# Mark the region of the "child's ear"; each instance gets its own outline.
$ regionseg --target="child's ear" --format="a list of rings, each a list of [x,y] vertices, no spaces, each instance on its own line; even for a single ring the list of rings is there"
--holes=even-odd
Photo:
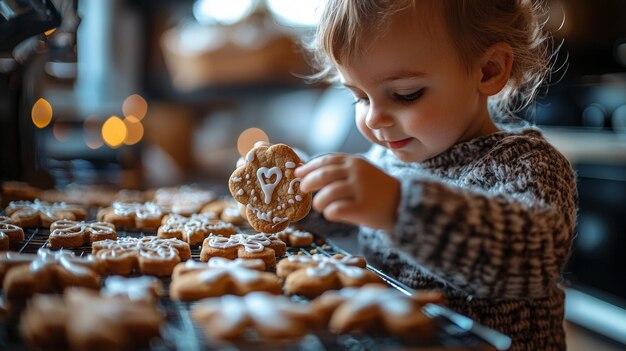
[[[513,60],[513,51],[510,45],[506,43],[501,42],[491,45],[485,52],[480,61],[482,66],[480,68],[482,75],[479,85],[479,91],[487,96],[495,95],[501,91],[508,82],[511,72]]]

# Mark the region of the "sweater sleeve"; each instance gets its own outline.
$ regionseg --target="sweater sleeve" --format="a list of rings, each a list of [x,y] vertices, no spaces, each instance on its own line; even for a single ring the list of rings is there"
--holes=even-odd
[[[512,159],[510,150],[501,152],[500,156],[492,156],[483,170],[491,176],[478,173],[462,187],[430,179],[402,180],[402,196],[398,211],[398,222],[393,238],[397,246],[430,272],[472,295],[479,297],[518,298],[544,297],[556,284],[569,254],[574,230],[576,210],[576,185],[570,163],[544,140],[540,148],[526,146],[524,153]],[[472,182],[483,182],[492,178],[491,184],[472,186]]]

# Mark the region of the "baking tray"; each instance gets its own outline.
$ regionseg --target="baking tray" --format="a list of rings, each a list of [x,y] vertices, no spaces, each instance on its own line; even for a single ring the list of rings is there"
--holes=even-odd
[[[183,350],[187,351],[204,350],[340,350],[360,351],[365,350],[398,350],[402,349],[435,350],[483,350],[506,349],[502,343],[495,343],[489,339],[485,340],[481,335],[463,325],[443,316],[434,318],[438,330],[433,338],[406,344],[395,338],[363,335],[336,335],[326,332],[310,334],[298,341],[276,344],[261,343],[253,341],[246,341],[223,344],[209,344],[205,339],[200,328],[193,323],[189,311],[195,302],[183,302],[170,300],[168,292],[170,278],[162,278],[165,294],[159,301],[158,305],[166,317],[166,322],[161,331],[161,339],[155,341],[150,345],[149,350]],[[10,318],[0,319],[0,350],[29,350],[20,339],[18,328],[19,322]],[[36,253],[38,249],[47,245],[49,233],[49,228],[25,228],[25,241],[16,246],[12,246],[9,250],[21,253]],[[288,248],[286,256],[298,254],[310,255],[317,253],[329,256],[348,253],[330,241],[314,233],[315,239],[311,246],[303,248]],[[413,293],[412,289],[392,277],[377,269],[368,265],[369,269],[381,277],[389,286],[409,295]],[[155,235],[156,231],[117,230],[118,237],[139,237],[147,235]],[[71,249],[78,257],[91,253],[90,245]],[[192,247],[192,259],[199,260],[201,246],[197,245]],[[511,341],[508,337],[489,329],[492,337],[497,336],[501,342]],[[239,230],[243,232],[253,232],[250,228],[240,226]],[[300,296],[291,296],[293,300],[299,301],[307,299]],[[91,214],[95,213],[92,209]]]

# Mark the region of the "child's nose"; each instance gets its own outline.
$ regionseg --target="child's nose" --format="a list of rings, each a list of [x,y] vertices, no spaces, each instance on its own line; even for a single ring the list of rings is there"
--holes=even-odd
[[[380,129],[385,127],[389,127],[393,125],[393,117],[382,109],[372,106],[369,110],[365,120],[365,124],[371,129]]]

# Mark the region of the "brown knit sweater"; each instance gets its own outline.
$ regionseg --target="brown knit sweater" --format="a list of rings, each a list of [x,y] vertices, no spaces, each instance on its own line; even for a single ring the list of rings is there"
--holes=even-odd
[[[369,158],[385,171],[401,180],[402,192],[395,232],[391,234],[361,227],[359,238],[362,251],[372,263],[413,288],[440,289],[446,293],[451,308],[512,337],[513,343],[511,350],[565,350],[565,337],[563,328],[564,294],[557,285],[565,263],[569,255],[575,228],[577,195],[574,173],[569,162],[544,139],[538,130],[526,127],[499,132],[456,145],[443,153],[421,163],[402,163],[386,149],[378,148],[369,153]]]

